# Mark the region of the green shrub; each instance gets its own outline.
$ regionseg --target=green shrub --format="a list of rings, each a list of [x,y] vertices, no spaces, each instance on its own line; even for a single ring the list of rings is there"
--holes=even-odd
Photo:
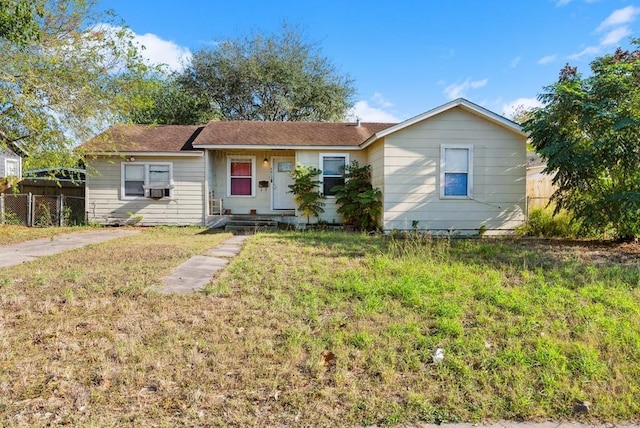
[[[378,228],[378,220],[382,212],[382,194],[380,190],[372,187],[371,180],[371,169],[370,165],[360,166],[357,161],[352,161],[345,169],[345,185],[334,186],[332,190],[336,193],[336,202],[338,206],[337,212],[343,215],[345,223],[353,225],[358,230],[374,230]]]
[[[573,219],[569,213],[563,210],[554,215],[553,208],[548,207],[546,208],[536,208],[531,210],[528,221],[519,229],[519,233],[525,236],[544,237],[575,238],[579,236],[579,223]]]
[[[318,191],[320,181],[314,178],[320,175],[322,171],[314,167],[301,165],[297,165],[291,175],[294,180],[294,184],[288,186],[291,192],[294,196],[294,200],[298,206],[298,210],[307,218],[307,226],[310,222],[310,216],[317,217],[324,212],[324,196]]]

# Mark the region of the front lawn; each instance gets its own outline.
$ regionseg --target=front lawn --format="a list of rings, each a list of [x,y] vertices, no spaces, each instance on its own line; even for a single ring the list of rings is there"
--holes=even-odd
[[[34,239],[46,238],[50,238],[61,234],[78,232],[91,229],[90,227],[86,226],[60,227],[48,227],[44,228],[38,227],[32,227],[12,225],[6,225],[0,224],[0,245],[5,245],[14,244]]]
[[[392,239],[387,237],[334,233],[285,233],[256,235],[205,292],[186,296],[163,296],[147,290],[188,256],[201,253],[228,235],[204,234],[198,229],[156,228],[128,237],[0,271],[0,419],[9,424],[137,425],[186,426],[254,425],[341,426],[460,421],[574,419],[613,422],[637,420],[640,410],[640,248],[636,245],[619,246],[577,242],[544,241]],[[574,413],[575,405],[588,401],[588,415]],[[436,365],[431,357],[438,347],[444,351],[444,360]]]

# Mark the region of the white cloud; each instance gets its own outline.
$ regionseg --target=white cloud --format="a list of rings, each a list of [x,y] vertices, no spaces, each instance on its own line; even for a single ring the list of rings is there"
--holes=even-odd
[[[518,98],[508,103],[503,105],[501,114],[508,118],[513,118],[513,115],[519,110],[523,109],[527,110],[533,108],[542,106],[542,103],[535,98]]]
[[[182,68],[181,61],[188,61],[191,57],[191,52],[188,48],[177,45],[175,42],[162,39],[156,35],[151,33],[147,33],[143,35],[134,34],[134,41],[145,48],[141,52],[142,56],[148,60],[152,64],[166,64],[170,70],[177,70]]]
[[[515,68],[519,63],[521,59],[521,57],[519,56],[510,61],[510,68]]]
[[[103,23],[99,23],[94,28],[95,31],[99,31],[112,36],[124,31],[130,35],[134,44],[138,45],[142,57],[147,60],[149,64],[157,65],[164,64],[171,70],[178,70],[182,68],[181,61],[188,61],[192,55],[189,49],[178,45],[174,42],[162,39],[155,34],[149,33],[142,35],[137,34],[130,29]]]
[[[350,120],[360,119],[361,121],[370,122],[397,123],[401,121],[395,115],[388,110],[393,107],[393,103],[388,100],[380,92],[376,92],[367,100],[360,100],[351,108],[347,114],[347,118]]]
[[[463,83],[457,84],[452,84],[448,86],[444,89],[444,93],[446,97],[450,99],[454,99],[466,96],[467,92],[471,89],[477,89],[486,86],[488,82],[488,79],[477,80],[473,81],[468,77]]]
[[[572,1],[570,0],[559,0],[556,2],[556,6],[559,7],[564,6],[570,3]]]
[[[625,24],[632,22],[640,12],[640,8],[629,6],[614,11],[597,27],[596,32],[600,33],[606,30],[608,31],[602,38],[598,45],[588,46],[581,51],[568,56],[569,59],[576,60],[586,56],[592,56],[600,53],[604,47],[617,44],[623,39],[633,34]]]
[[[603,31],[608,28],[626,24],[633,21],[640,12],[640,8],[637,8],[632,6],[628,6],[621,9],[616,10],[609,15],[598,27],[595,31],[599,32]]]
[[[570,55],[567,57],[572,60],[577,60],[585,56],[590,55],[595,55],[599,53],[600,51],[600,47],[598,46],[590,46],[585,48],[581,51]]]
[[[544,65],[551,63],[555,61],[557,57],[558,56],[554,54],[552,55],[548,55],[541,58],[537,61],[537,64]]]
[[[384,97],[381,93],[377,92],[375,92],[371,99],[376,106],[384,108],[389,108],[393,106],[393,104],[384,98]]]
[[[607,33],[600,42],[600,46],[605,46],[618,44],[621,40],[628,36],[632,34],[630,30],[626,27],[619,27]]]
[[[401,121],[391,113],[380,108],[369,105],[368,101],[362,100],[357,102],[348,113],[347,117],[353,120],[357,118],[364,122],[397,123]]]

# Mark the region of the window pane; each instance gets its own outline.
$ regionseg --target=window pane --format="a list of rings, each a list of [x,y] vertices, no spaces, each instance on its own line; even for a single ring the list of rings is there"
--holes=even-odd
[[[154,185],[162,184],[166,184],[166,185],[170,184],[170,170],[169,165],[149,165],[149,184]]]
[[[125,165],[125,181],[144,181],[144,165]]]
[[[236,195],[243,196],[241,195],[251,196],[251,186],[252,178],[231,178],[231,190],[230,195]]]
[[[15,177],[19,176],[19,161],[18,161],[14,159],[6,159],[6,168],[5,175],[8,176],[15,176]]]
[[[323,182],[323,191],[325,196],[332,196],[336,194],[332,190],[333,187],[339,185],[344,185],[345,181],[345,179],[344,178],[334,177],[324,177]]]
[[[238,176],[251,177],[251,166],[252,164],[250,160],[231,160],[231,176]]]
[[[143,184],[144,186],[144,181],[125,181],[125,196],[144,196],[144,191]]]
[[[329,175],[336,176],[343,176],[345,169],[345,158],[341,156],[339,157],[323,157],[323,175],[325,176]]]
[[[468,172],[468,149],[451,149],[447,148],[445,151],[445,171]]]
[[[467,173],[445,173],[445,183],[444,196],[467,196]]]

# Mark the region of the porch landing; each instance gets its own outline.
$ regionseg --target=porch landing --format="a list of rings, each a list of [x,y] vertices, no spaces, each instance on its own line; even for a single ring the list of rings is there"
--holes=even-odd
[[[297,218],[294,211],[275,214],[261,214],[247,215],[243,214],[237,215],[216,215],[207,217],[206,226],[210,228],[223,228],[228,231],[238,234],[254,233],[258,231],[274,231],[281,227],[291,226],[295,224]]]

